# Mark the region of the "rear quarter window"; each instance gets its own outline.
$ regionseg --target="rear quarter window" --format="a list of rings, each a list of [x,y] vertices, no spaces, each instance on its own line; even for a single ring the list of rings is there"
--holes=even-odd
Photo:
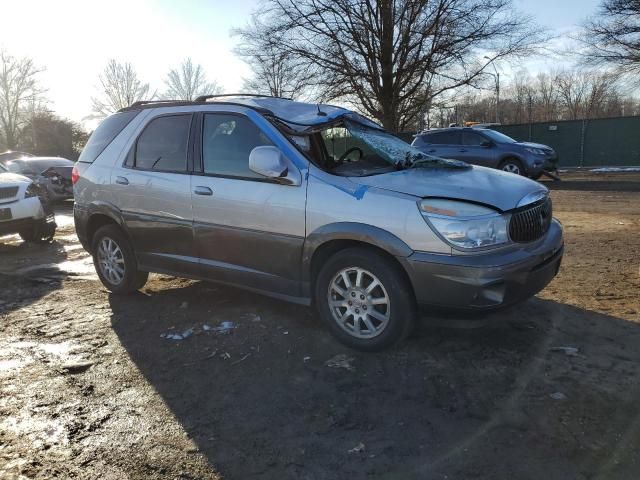
[[[417,136],[416,136],[412,144],[412,145],[416,146],[420,146],[424,145],[428,143],[426,140],[427,137],[424,135],[419,135]]]
[[[117,113],[107,118],[98,126],[89,139],[82,152],[78,160],[79,162],[88,163],[93,163],[100,154],[130,122],[139,112],[139,111],[130,111]]]

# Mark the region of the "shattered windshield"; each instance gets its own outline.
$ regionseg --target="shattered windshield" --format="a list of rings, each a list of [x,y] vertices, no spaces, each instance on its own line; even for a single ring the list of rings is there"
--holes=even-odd
[[[341,125],[324,130],[322,136],[326,150],[330,157],[333,168],[331,168],[332,173],[348,176],[362,176],[387,172],[391,170],[414,168],[468,168],[468,164],[459,161],[443,159],[425,154],[399,138],[382,130],[370,127],[345,119]]]

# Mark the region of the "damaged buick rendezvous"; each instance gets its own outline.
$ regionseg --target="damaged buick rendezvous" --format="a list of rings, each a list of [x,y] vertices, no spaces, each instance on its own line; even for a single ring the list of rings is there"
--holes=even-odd
[[[382,349],[403,339],[410,332],[420,306],[433,306],[488,310],[525,300],[543,289],[558,272],[563,252],[563,232],[560,223],[552,218],[552,205],[546,187],[518,175],[426,155],[360,115],[340,107],[249,95],[200,97],[195,102],[140,101],[106,119],[93,134],[74,169],[75,221],[79,239],[92,256],[101,281],[113,293],[127,293],[143,287],[150,272],[221,282],[290,301],[313,305],[332,333],[350,347],[369,350]]]

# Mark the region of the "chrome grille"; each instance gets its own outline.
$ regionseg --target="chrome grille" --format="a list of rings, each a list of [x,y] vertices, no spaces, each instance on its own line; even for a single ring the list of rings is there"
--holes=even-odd
[[[4,187],[0,188],[0,200],[10,199],[15,198],[17,194],[19,189],[18,185],[13,187]]]
[[[509,226],[509,235],[514,242],[528,242],[536,240],[543,236],[548,231],[552,218],[552,200],[548,197],[542,202],[513,213]]]

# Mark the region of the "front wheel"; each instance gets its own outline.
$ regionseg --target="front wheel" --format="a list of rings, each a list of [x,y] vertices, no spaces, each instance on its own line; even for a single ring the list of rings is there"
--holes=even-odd
[[[363,248],[351,248],[339,252],[330,258],[322,268],[317,277],[315,287],[315,304],[320,316],[337,339],[351,348],[370,351],[380,350],[400,342],[410,333],[414,324],[416,313],[415,300],[410,286],[401,268],[390,259],[377,252]]]
[[[509,158],[501,162],[499,169],[511,173],[519,175],[526,175],[525,169],[522,164],[518,159],[513,158]]]
[[[124,294],[133,292],[143,287],[148,278],[148,272],[143,272],[138,270],[135,256],[128,240],[120,229],[115,225],[106,225],[97,230],[94,236],[92,248],[94,265],[99,278],[107,289],[116,294]]]
[[[20,231],[19,234],[23,241],[34,243],[48,243],[52,241],[55,235],[57,226],[53,214],[49,214],[43,219],[37,222],[33,225]]]

